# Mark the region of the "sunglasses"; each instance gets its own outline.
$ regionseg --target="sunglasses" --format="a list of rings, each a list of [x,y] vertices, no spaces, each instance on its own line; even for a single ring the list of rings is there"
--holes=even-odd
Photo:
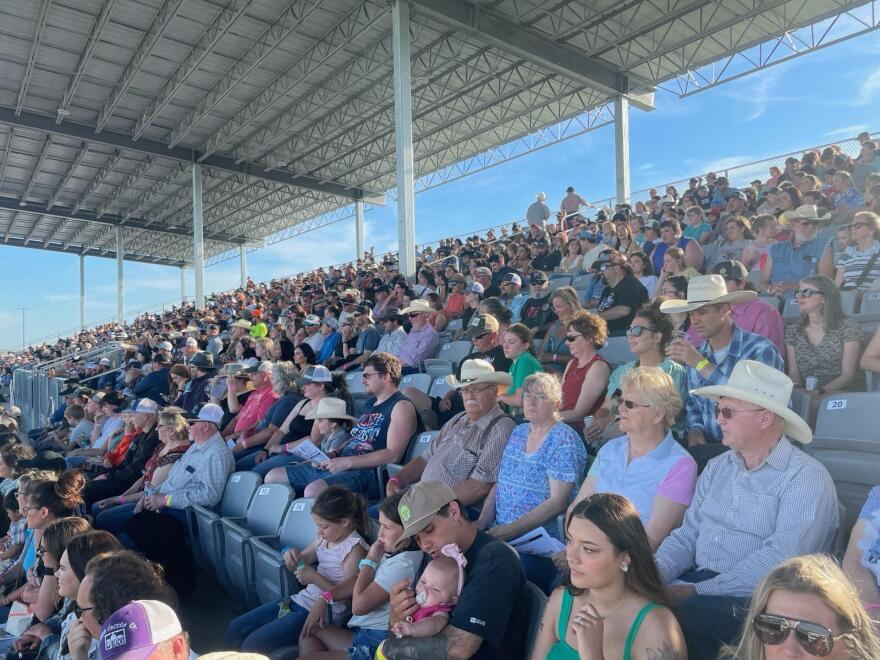
[[[577,339],[583,336],[584,335],[566,335],[565,340],[565,341],[569,343],[573,343]]]
[[[491,334],[491,332],[485,332],[478,335],[473,336],[472,339],[475,340],[482,339]]]
[[[869,226],[867,223],[861,222],[857,222],[849,225],[851,229],[852,228],[861,228]]]
[[[809,288],[804,288],[800,289],[795,289],[793,293],[795,299],[808,298],[815,294],[821,293],[820,291],[815,289]]]
[[[632,410],[637,407],[641,407],[650,408],[651,406],[647,404],[639,404],[631,400],[627,399],[620,398],[616,398],[615,402],[619,407],[621,404],[627,408],[628,410]]]
[[[656,332],[656,330],[652,328],[645,326],[640,325],[631,326],[627,331],[627,334],[634,337],[640,337],[643,333],[648,332]]]
[[[833,635],[832,631],[825,627],[811,622],[796,620],[768,614],[759,614],[753,619],[752,624],[755,634],[762,643],[772,646],[776,646],[783,643],[788,636],[790,631],[794,631],[797,642],[807,653],[819,657],[827,657],[832,651],[836,639],[845,635]]]
[[[716,417],[721,416],[726,420],[730,420],[734,414],[760,411],[765,409],[757,408],[742,410],[736,410],[726,407],[721,407],[720,403],[715,402],[714,407]]]

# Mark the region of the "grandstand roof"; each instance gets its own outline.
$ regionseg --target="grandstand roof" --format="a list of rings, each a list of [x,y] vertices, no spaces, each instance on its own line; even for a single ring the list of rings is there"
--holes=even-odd
[[[115,257],[115,225],[124,225],[125,259],[177,265],[192,262],[190,162],[203,163],[205,255],[216,255],[242,243],[252,243],[395,184],[390,3],[383,0],[0,0],[0,234],[7,245]],[[606,103],[618,93],[647,88],[795,29],[865,4],[862,0],[507,0],[412,0],[413,135],[417,177]]]

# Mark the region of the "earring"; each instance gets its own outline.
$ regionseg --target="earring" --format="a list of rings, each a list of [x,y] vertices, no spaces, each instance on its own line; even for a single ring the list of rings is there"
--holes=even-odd
[[[620,569],[621,567],[622,572],[627,573],[629,569],[629,565],[628,563],[624,563],[623,565],[622,563]]]

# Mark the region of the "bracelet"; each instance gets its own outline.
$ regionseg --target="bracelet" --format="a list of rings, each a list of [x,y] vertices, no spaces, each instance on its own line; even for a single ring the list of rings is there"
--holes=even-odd
[[[866,603],[865,606],[866,611],[875,610],[880,609],[880,602],[869,602],[871,603]]]
[[[376,571],[378,567],[378,563],[372,560],[366,558],[359,561],[358,568],[359,571],[362,570],[365,565],[373,569],[373,571]]]
[[[166,495],[164,503],[166,508],[170,508],[171,506],[172,495]]]
[[[121,495],[117,497],[117,502],[118,504],[122,504],[126,503],[126,501],[124,495]]]
[[[704,357],[703,359],[698,362],[695,366],[696,371],[700,371],[711,363],[710,362],[707,358]]]
[[[326,603],[332,605],[334,602],[331,592],[327,591],[324,592],[320,594],[320,596]]]
[[[400,485],[400,481],[398,477],[397,476],[393,476],[388,479],[388,483],[394,483],[398,485]]]
[[[557,355],[555,352],[552,356],[552,362],[555,363],[557,362]]]

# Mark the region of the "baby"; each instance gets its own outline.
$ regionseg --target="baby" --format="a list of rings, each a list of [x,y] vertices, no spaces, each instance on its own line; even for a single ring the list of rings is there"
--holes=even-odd
[[[432,560],[425,568],[416,586],[416,601],[420,607],[404,622],[397,622],[391,630],[400,638],[405,636],[418,637],[431,637],[439,633],[447,624],[450,618],[449,614],[457,603],[463,587],[464,579],[464,571],[467,561],[455,544],[450,544],[443,547],[440,556]]]

